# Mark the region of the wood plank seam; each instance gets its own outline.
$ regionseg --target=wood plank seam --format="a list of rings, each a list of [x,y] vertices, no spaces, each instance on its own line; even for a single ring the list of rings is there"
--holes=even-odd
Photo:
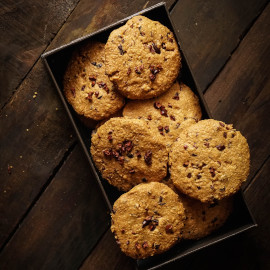
[[[243,191],[245,192],[243,193],[247,192],[250,187],[256,180],[260,174],[260,173],[264,167],[264,165],[268,162],[270,158],[270,153],[267,158],[265,160],[261,165],[254,175],[254,176],[249,183],[244,189]]]
[[[43,193],[50,184],[52,180],[53,180],[55,176],[59,171],[64,163],[70,155],[74,149],[77,144],[77,141],[75,141],[67,150],[60,161],[57,165],[53,170],[52,174],[49,177],[45,183],[42,188],[33,200],[28,208],[22,216],[19,221],[16,225],[3,244],[0,248],[0,253],[2,252],[5,247],[12,238],[13,236],[16,232],[19,227],[30,212],[31,211],[33,207],[42,195]]]
[[[83,265],[84,263],[93,251],[98,245],[105,236],[108,230],[110,230],[110,225],[107,226],[109,227],[105,230],[104,230],[103,234],[101,234],[98,240],[93,247],[85,257],[86,258],[83,258],[81,263],[78,268],[79,270]]]
[[[40,58],[40,57],[47,49],[50,45],[52,41],[57,35],[58,33],[62,28],[65,23],[71,15],[76,8],[80,0],[78,0],[76,4],[69,14],[63,22],[59,28],[54,34],[55,34],[54,36],[45,48],[37,58],[35,62],[34,62],[32,66],[23,77],[15,88],[11,95],[6,101],[0,109],[0,114],[1,114],[6,105],[12,100],[12,98],[16,92],[19,88],[20,86],[27,77],[32,70],[33,68],[37,63]]]
[[[171,12],[174,8],[176,4],[177,4],[179,0],[175,0],[172,4],[168,9],[170,13],[171,13]]]
[[[219,70],[209,83],[206,85],[205,89],[202,90],[204,95],[206,93],[208,89],[213,83],[223,70],[229,61],[230,61],[231,57],[233,54],[239,47],[242,41],[246,36],[249,31],[253,26],[257,20],[261,15],[268,5],[268,3],[266,3],[259,12],[258,14],[252,21],[243,31],[241,35],[239,36],[239,40],[237,44],[234,49],[230,52],[230,55]]]

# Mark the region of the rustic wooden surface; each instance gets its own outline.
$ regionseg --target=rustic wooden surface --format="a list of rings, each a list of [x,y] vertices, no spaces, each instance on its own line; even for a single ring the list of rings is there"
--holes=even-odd
[[[90,33],[140,10],[144,7],[152,5],[160,1],[114,1],[110,0],[94,1],[85,0],[47,1],[9,1],[1,1],[0,8],[0,59],[1,63],[0,74],[0,142],[1,146],[0,167],[0,269],[121,269],[135,269],[134,261],[122,254],[116,245],[109,230],[109,218],[105,204],[91,173],[81,148],[78,144],[69,121],[42,62],[39,58],[42,52],[49,50],[80,36]],[[251,174],[245,187],[245,195],[259,225],[258,228],[187,257],[163,268],[168,269],[188,268],[193,269],[270,269],[270,239],[269,235],[270,223],[268,212],[270,205],[270,188],[268,181],[270,166],[269,158],[270,148],[269,140],[270,130],[269,120],[270,96],[269,72],[270,68],[270,37],[269,28],[270,8],[266,1],[213,1],[167,0],[167,6],[172,9],[171,14],[181,40],[181,44],[200,89],[205,92],[205,98],[214,117],[234,124],[248,139],[252,156]]]

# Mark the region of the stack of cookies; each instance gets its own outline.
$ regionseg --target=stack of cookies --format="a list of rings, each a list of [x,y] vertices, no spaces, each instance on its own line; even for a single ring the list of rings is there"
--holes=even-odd
[[[106,44],[92,41],[82,47],[74,53],[64,76],[64,92],[68,101],[84,122],[91,125],[99,123],[91,138],[91,153],[93,161],[104,179],[120,190],[126,192],[118,198],[113,207],[111,229],[122,251],[133,258],[143,258],[164,252],[183,239],[198,239],[204,237],[223,225],[229,216],[232,209],[232,195],[236,193],[248,176],[250,159],[249,149],[246,139],[230,125],[211,119],[201,120],[202,114],[198,98],[186,84],[177,81],[181,65],[181,57],[177,43],[172,32],[160,23],[141,16],[134,16],[125,25],[111,32]]]

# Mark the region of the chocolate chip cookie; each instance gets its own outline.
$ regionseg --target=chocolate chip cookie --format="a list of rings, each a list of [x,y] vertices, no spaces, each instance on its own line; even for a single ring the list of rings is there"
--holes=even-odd
[[[106,180],[111,184],[119,188],[120,190],[127,191],[136,185],[143,182],[160,181],[166,176],[167,172],[168,153],[163,143],[161,143],[155,134],[152,134],[144,121],[139,119],[133,119],[122,117],[117,118],[112,118],[103,125],[98,128],[96,132],[92,137],[91,154],[96,166]]]
[[[250,165],[250,154],[248,144],[246,140],[239,131],[234,130],[232,125],[228,125],[222,122],[210,119],[200,121],[196,124],[189,127],[185,132],[181,134],[178,140],[173,144],[172,149],[169,155],[170,171],[172,180],[177,189],[191,197],[198,199],[203,202],[213,202],[215,199],[220,200],[233,194],[239,190],[242,184],[248,177]]]
[[[184,227],[182,230],[181,234],[184,239],[199,239],[208,235],[222,226],[225,222],[229,216],[232,210],[233,202],[233,198],[227,198],[223,200],[212,203],[203,203],[198,200],[192,199],[184,195],[180,195],[181,202],[183,203],[185,210],[186,218],[184,222]]]
[[[143,16],[136,16],[131,19],[123,26],[111,32],[105,47],[106,72],[112,81],[118,86],[118,90],[125,96],[131,99],[146,99],[158,96],[169,89],[178,76],[181,64],[181,59],[177,43],[172,32],[166,27],[157,21],[153,21]]]
[[[65,96],[74,109],[87,123],[92,120],[98,121],[99,120],[104,119],[115,113],[123,107],[124,103],[124,98],[116,91],[114,86],[105,73],[105,51],[104,46],[106,45],[99,42],[89,42],[74,52],[66,70],[63,83]]]
[[[111,230],[114,234],[118,244],[123,252],[127,255],[137,259],[155,255],[163,252],[167,250],[175,244],[179,240],[180,232],[183,227],[183,221],[185,217],[183,205],[179,200],[179,196],[163,183],[151,182],[152,183],[141,184],[135,187],[128,192],[119,197],[119,198],[114,204],[111,216],[112,220]]]
[[[182,83],[175,82],[171,88],[165,93],[159,97],[147,100],[129,101],[125,106],[123,110],[123,115],[128,117],[148,120],[149,124],[165,143],[169,147],[178,137],[181,132],[191,125],[194,124],[200,120],[202,115],[198,98],[189,87]]]

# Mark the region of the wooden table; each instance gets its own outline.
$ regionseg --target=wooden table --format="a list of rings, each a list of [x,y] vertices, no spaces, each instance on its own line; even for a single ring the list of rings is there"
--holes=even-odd
[[[100,191],[91,174],[88,164],[49,76],[40,57],[42,53],[81,36],[92,32],[158,2],[141,0],[132,1],[92,0],[31,0],[25,1],[5,0],[0,2],[0,57],[1,61],[0,84],[1,103],[0,124],[0,141],[1,145],[0,166],[0,269],[135,269],[134,261],[121,253],[109,230],[109,215]],[[270,7],[267,0],[204,0],[167,0],[167,4],[182,41],[181,45],[186,55],[200,89],[204,92],[206,100],[212,113],[216,119],[231,123],[247,137],[251,152],[251,170],[249,178],[243,188],[245,196],[259,226],[255,229],[198,252],[168,266],[162,269],[270,269],[270,218],[268,213],[270,206],[270,185],[268,180],[270,173],[270,82],[269,78],[270,64]]]

